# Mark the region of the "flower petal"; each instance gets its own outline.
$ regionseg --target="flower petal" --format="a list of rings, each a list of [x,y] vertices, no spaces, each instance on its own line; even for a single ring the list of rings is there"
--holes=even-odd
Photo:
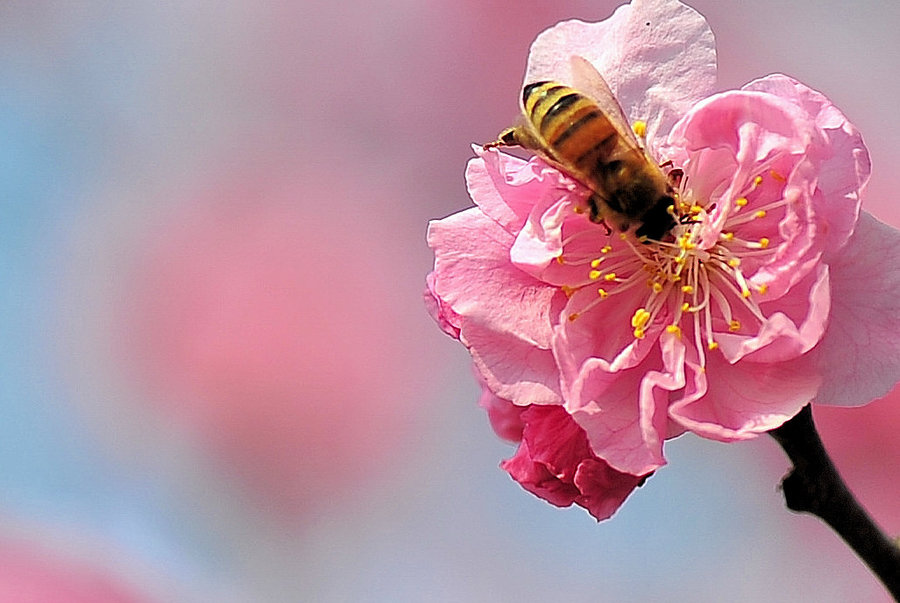
[[[824,148],[812,150],[822,160],[818,177],[818,187],[824,197],[824,205],[828,210],[826,219],[828,224],[825,260],[830,261],[831,257],[841,249],[849,237],[858,217],[861,194],[867,184],[871,171],[870,157],[860,134],[839,109],[822,94],[785,75],[773,74],[745,85],[743,89],[769,93],[791,102],[801,107],[815,119],[816,126],[824,132],[827,144]]]
[[[647,476],[637,476],[617,471],[591,453],[585,433],[562,408],[555,406],[532,406],[521,413],[525,424],[522,441],[515,456],[500,465],[525,489],[557,506],[568,506],[574,503],[584,507],[598,520],[606,519],[614,513],[631,492],[645,480]]]
[[[482,376],[496,394],[521,404],[558,402],[558,371],[549,348],[551,336],[550,316],[559,312],[566,297],[558,290],[537,281],[512,265],[508,256],[513,237],[476,207],[429,224],[428,241],[435,253],[432,289],[440,307],[445,307],[444,316],[455,315],[461,341],[468,347]]]
[[[818,403],[846,406],[861,405],[887,394],[900,379],[900,291],[900,232],[876,219],[866,212],[862,212],[853,237],[830,266],[832,277],[832,308],[829,326],[822,341],[815,351],[824,377],[823,385],[816,399]]]
[[[748,439],[775,428],[791,418],[816,395],[821,379],[815,369],[815,361],[810,353],[793,360],[776,363],[755,363],[744,361],[731,365],[720,355],[713,354],[707,357],[705,370],[690,359],[687,363],[696,380],[705,381],[705,395],[699,398],[694,396],[673,402],[669,408],[670,417],[686,428],[704,437],[727,442]]]
[[[553,80],[572,85],[570,58],[574,55],[584,57],[603,75],[630,120],[644,120],[648,123],[647,138],[652,141],[657,131],[664,135],[691,105],[714,91],[716,76],[715,39],[704,17],[687,6],[674,0],[634,0],[630,4],[619,7],[609,19],[595,23],[586,23],[578,20],[564,21],[541,33],[532,44],[524,83],[545,80]]]

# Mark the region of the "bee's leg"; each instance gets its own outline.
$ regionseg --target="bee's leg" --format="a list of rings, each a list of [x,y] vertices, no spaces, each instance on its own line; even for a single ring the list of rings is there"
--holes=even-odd
[[[606,234],[609,235],[613,232],[609,225],[606,222],[601,210],[600,200],[594,195],[588,198],[589,211],[589,218],[591,222],[601,225],[607,230]]]
[[[674,190],[679,190],[681,186],[684,175],[684,171],[680,168],[672,168],[668,173],[668,183],[670,187]]]
[[[520,129],[519,127],[510,127],[501,132],[496,140],[482,145],[485,150],[502,146],[522,146],[521,137],[519,133]]]

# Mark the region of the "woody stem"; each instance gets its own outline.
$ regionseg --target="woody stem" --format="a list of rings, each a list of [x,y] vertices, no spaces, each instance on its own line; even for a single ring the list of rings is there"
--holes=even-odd
[[[817,516],[827,523],[854,551],[868,566],[882,582],[895,600],[900,601],[900,547],[883,533],[855,498],[843,481],[825,450],[814,424],[810,407],[806,405],[799,414],[778,428],[769,432],[787,454],[794,466],[781,482],[788,509],[798,512],[806,512]]]

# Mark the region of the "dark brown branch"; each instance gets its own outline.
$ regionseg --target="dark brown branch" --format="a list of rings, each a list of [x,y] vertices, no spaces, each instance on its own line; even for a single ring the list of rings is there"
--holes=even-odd
[[[795,467],[783,478],[782,486],[788,508],[794,511],[810,513],[821,518],[843,539],[882,581],[895,600],[900,601],[900,546],[886,537],[858,502],[843,481],[826,452],[813,422],[810,406],[806,406],[798,415],[770,433],[785,451]]]

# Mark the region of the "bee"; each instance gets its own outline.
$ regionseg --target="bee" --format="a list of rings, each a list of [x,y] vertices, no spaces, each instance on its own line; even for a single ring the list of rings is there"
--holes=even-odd
[[[635,226],[635,236],[661,240],[676,223],[670,207],[675,205],[676,194],[670,179],[640,145],[621,107],[603,78],[585,59],[572,56],[573,87],[551,81],[540,81],[527,84],[523,90],[520,123],[501,132],[495,141],[483,145],[485,149],[501,146],[520,146],[537,153],[549,162],[586,186],[592,193],[588,200],[591,221],[613,227],[623,232]]]

